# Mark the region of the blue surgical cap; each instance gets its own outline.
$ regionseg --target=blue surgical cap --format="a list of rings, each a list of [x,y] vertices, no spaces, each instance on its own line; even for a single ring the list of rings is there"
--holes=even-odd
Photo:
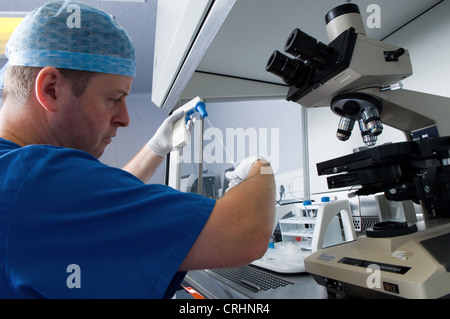
[[[50,66],[59,68],[106,73],[135,77],[136,71],[135,47],[131,39],[124,29],[114,21],[110,15],[96,8],[79,2],[66,0],[50,2],[29,13],[13,32],[6,46],[6,56],[9,60],[0,72],[0,88],[3,88],[4,74],[8,65],[14,65],[36,67],[45,67]]]

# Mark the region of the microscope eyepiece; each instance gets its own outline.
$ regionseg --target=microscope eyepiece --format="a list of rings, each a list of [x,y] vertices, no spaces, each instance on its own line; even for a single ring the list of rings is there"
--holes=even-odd
[[[282,78],[285,83],[291,86],[300,87],[306,83],[308,76],[309,72],[309,68],[301,61],[297,59],[293,59],[283,54],[278,51],[274,51],[268,62],[266,66],[266,71],[267,71]]]
[[[312,37],[298,29],[295,29],[290,35],[285,45],[285,52],[297,57],[302,60],[306,61],[314,57],[316,49],[317,41],[316,39]]]
[[[320,70],[326,67],[333,58],[334,50],[328,46],[318,41],[314,38],[305,33],[298,29],[295,29],[290,35],[285,45],[285,52],[297,57],[301,60],[305,62],[309,62],[312,66]]]

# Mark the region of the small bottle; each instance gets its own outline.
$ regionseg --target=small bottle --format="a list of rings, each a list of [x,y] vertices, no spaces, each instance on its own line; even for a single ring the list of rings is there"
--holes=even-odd
[[[321,198],[321,203],[327,203],[331,201],[330,199],[331,198],[326,196]]]
[[[275,236],[271,236],[269,244],[269,249],[275,249]]]
[[[303,205],[305,208],[306,214],[306,218],[310,218],[312,213],[313,213],[312,203],[313,202],[309,200],[305,200],[304,202],[303,200]]]

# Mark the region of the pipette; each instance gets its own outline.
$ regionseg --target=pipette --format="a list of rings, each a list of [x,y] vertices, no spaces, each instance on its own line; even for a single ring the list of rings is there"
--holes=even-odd
[[[202,118],[206,118],[209,115],[206,111],[206,106],[204,102],[200,97],[197,97],[180,107],[180,109],[185,111],[186,116],[180,119],[175,122],[172,134],[172,140],[174,149],[178,151],[180,150],[189,143],[191,136],[189,131],[186,126],[189,120],[192,120],[191,116],[196,112],[198,112]]]

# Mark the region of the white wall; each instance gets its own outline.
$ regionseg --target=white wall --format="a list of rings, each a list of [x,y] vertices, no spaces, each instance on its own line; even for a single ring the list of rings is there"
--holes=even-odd
[[[450,1],[444,1],[414,21],[385,40],[385,42],[401,46],[409,50],[411,57],[413,67],[414,75],[406,80],[402,81],[406,89],[438,95],[450,97],[450,83],[449,79],[450,69],[450,21],[449,17],[450,7]]]

